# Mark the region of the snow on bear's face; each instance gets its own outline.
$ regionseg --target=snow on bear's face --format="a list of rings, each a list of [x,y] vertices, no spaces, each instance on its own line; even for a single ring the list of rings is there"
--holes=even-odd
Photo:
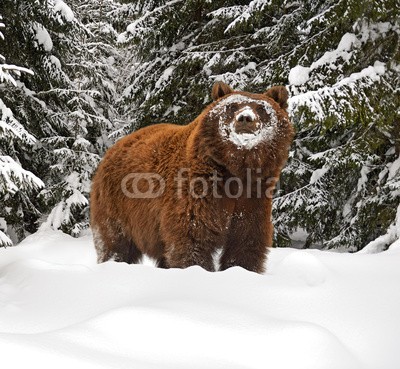
[[[223,140],[228,140],[240,149],[251,149],[255,147],[259,144],[273,140],[278,130],[278,119],[274,108],[266,101],[239,94],[231,94],[219,100],[217,104],[211,109],[209,113],[212,118],[218,117],[218,131]]]

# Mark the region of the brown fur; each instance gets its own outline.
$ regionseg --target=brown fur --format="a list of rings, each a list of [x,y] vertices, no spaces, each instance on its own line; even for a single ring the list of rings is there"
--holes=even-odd
[[[259,273],[263,272],[268,247],[272,246],[273,227],[271,220],[272,199],[265,196],[258,198],[248,195],[247,189],[260,178],[263,191],[273,188],[287,159],[288,151],[293,135],[293,129],[286,112],[282,107],[286,106],[287,92],[283,86],[276,87],[263,94],[254,94],[233,91],[230,87],[220,82],[214,85],[212,95],[215,100],[191,123],[186,126],[159,124],[141,129],[123,138],[108,150],[94,177],[91,195],[91,220],[99,262],[103,262],[112,258],[130,263],[139,262],[143,252],[157,260],[158,266],[183,268],[197,264],[208,270],[214,270],[212,255],[221,247],[220,270],[235,266],[240,266]],[[260,144],[249,150],[241,150],[233,143],[222,138],[218,131],[219,118],[209,112],[226,96],[239,93],[250,98],[267,101],[275,110],[279,124],[279,135],[271,142]],[[153,198],[128,198],[120,188],[124,178],[128,173],[158,173],[165,181],[165,191],[161,196]],[[202,198],[191,196],[190,179],[200,178],[211,187],[213,183],[211,177],[215,171],[222,179],[217,183],[220,190],[232,176],[240,178],[244,184],[243,195],[237,198],[230,198],[225,195],[216,197],[210,192]],[[188,168],[182,187],[178,190],[176,178],[180,168]],[[198,196],[202,191],[201,182],[197,182],[193,189]],[[238,189],[236,183],[231,183],[232,194]],[[138,187],[145,189],[147,184],[139,181]],[[250,167],[252,175],[248,179],[246,169]]]

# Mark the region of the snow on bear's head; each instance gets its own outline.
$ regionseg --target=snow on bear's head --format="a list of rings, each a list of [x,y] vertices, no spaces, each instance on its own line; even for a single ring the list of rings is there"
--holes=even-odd
[[[255,94],[233,91],[227,84],[218,81],[214,86],[212,92],[212,97],[215,103],[208,113],[211,120],[218,121],[218,133],[223,139],[232,143],[239,149],[250,150],[258,146],[259,144],[271,142],[280,134],[280,120],[277,114],[277,110],[284,110],[287,106],[287,102],[288,94],[286,88],[282,86],[277,86],[272,88],[263,94]]]
[[[240,91],[235,91],[223,82],[216,82],[213,87],[211,95],[214,101],[209,105],[197,119],[198,127],[193,140],[196,146],[196,154],[220,168],[224,168],[232,175],[243,176],[248,169],[255,170],[260,170],[263,176],[275,175],[283,166],[286,161],[294,133],[293,127],[286,112],[288,96],[286,88],[282,86],[276,86],[263,93],[259,94]]]

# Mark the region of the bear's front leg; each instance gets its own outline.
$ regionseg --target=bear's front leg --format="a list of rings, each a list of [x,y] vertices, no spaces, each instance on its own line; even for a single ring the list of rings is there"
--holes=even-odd
[[[213,253],[208,246],[196,241],[185,239],[184,241],[175,239],[167,248],[165,256],[166,263],[169,268],[185,268],[196,265],[200,266],[204,269],[208,271],[215,271],[212,254]]]
[[[213,255],[218,248],[225,243],[226,231],[226,217],[221,216],[214,204],[209,204],[204,200],[197,200],[193,206],[180,211],[176,209],[172,212],[164,215],[161,227],[161,232],[165,247],[165,251],[164,256],[167,266],[173,268],[186,268],[194,265],[198,265],[208,271],[215,271]]]
[[[220,270],[225,270],[234,266],[239,266],[251,271],[259,273],[265,272],[265,265],[267,256],[269,249],[272,245],[272,232],[273,228],[270,218],[266,218],[268,213],[263,205],[256,208],[250,209],[245,209],[236,212],[232,217],[227,239],[223,252],[220,259]]]

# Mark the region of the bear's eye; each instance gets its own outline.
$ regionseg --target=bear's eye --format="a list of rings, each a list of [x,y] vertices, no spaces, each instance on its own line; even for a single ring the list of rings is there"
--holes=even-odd
[[[230,113],[234,113],[238,110],[239,106],[238,104],[234,103],[227,106],[227,112]]]
[[[262,106],[258,106],[256,109],[257,114],[260,115],[260,116],[265,114],[265,110]]]
[[[263,106],[258,106],[256,109],[256,111],[259,117],[262,122],[266,122],[270,121],[270,116],[268,112],[267,112]]]

